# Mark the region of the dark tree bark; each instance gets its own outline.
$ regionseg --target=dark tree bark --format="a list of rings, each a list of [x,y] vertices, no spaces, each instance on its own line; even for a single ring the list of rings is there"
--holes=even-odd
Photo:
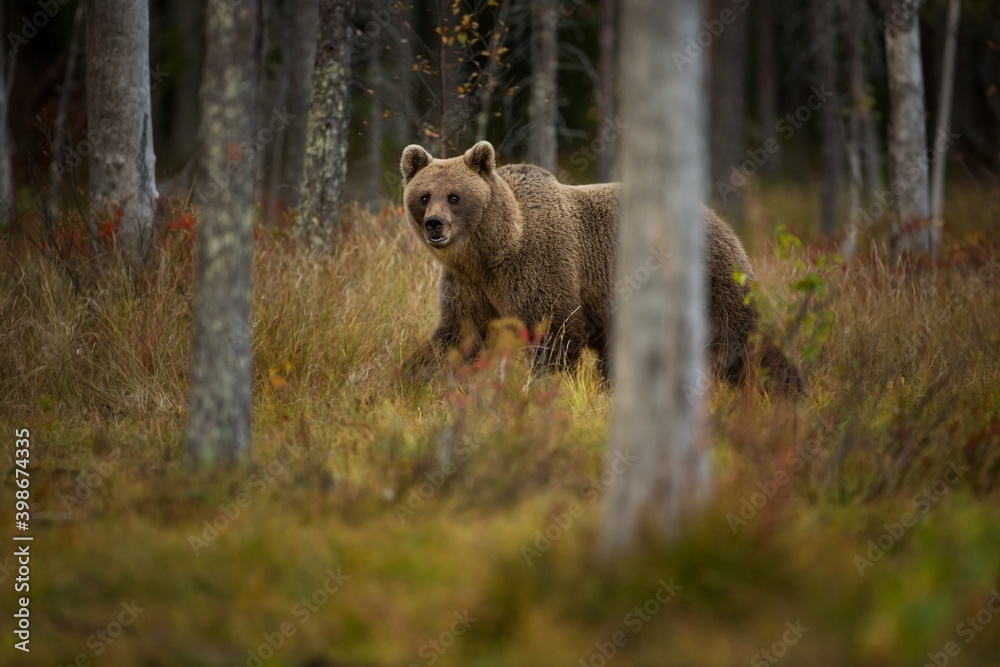
[[[499,79],[501,72],[501,51],[505,46],[509,32],[508,21],[511,9],[513,4],[512,0],[503,0],[497,13],[493,30],[489,42],[489,61],[483,72],[483,81],[479,81],[478,92],[479,97],[475,139],[477,143],[486,140],[492,111],[494,93],[500,83]]]
[[[289,62],[288,75],[287,108],[289,123],[285,131],[285,145],[284,166],[282,170],[282,202],[291,209],[300,205],[307,140],[307,127],[317,42],[318,0],[292,0],[291,32],[293,41],[287,45]]]
[[[177,27],[179,54],[182,63],[173,82],[173,95],[170,113],[170,150],[174,160],[182,164],[191,159],[198,144],[198,98],[204,47],[202,37],[205,3],[198,0],[177,0],[170,5]]]
[[[715,14],[721,17],[723,11],[732,12],[735,17],[724,29],[712,44],[712,64],[710,88],[711,104],[711,181],[718,211],[738,227],[742,222],[744,197],[742,188],[720,188],[719,183],[730,184],[734,168],[739,170],[744,158],[744,130],[746,102],[746,87],[748,18],[735,0],[722,0],[714,4]]]
[[[885,10],[882,24],[885,34],[890,106],[889,135],[889,158],[895,216],[892,227],[891,249],[894,262],[909,254],[934,253],[938,244],[936,230],[929,217],[927,162],[923,158],[927,147],[925,121],[924,84],[922,71],[919,20],[914,7],[884,0]]]
[[[601,0],[600,11],[598,80],[598,108],[599,112],[598,135],[608,127],[613,127],[615,122],[615,60],[617,12],[617,0]],[[598,155],[597,178],[598,182],[608,182],[612,181],[613,151],[607,148]]]
[[[196,230],[196,268],[193,319],[194,330],[187,437],[188,460],[198,464],[232,464],[249,458],[251,419],[251,279],[254,165],[240,145],[253,140],[255,115],[256,41],[259,8],[256,0],[244,0],[234,8],[209,0],[206,18],[206,53],[201,92],[202,173],[211,179],[202,190],[198,223]]]
[[[382,53],[386,37],[380,32],[371,35],[371,42],[367,48],[367,74],[365,82],[366,91],[370,104],[367,120],[368,175],[364,198],[370,206],[377,207],[381,201],[381,189],[383,170],[384,126],[383,117],[385,92],[383,78]],[[371,0],[372,13],[379,13],[385,11],[385,0]]]
[[[813,0],[811,10],[814,43],[816,47],[816,74],[819,85],[826,90],[832,91],[835,97],[819,109],[819,125],[821,140],[821,158],[822,168],[820,214],[820,235],[828,239],[833,238],[837,231],[838,201],[842,179],[842,159],[843,141],[841,135],[840,108],[836,101],[837,82],[835,21],[836,17],[836,4],[828,0]]]
[[[14,212],[14,199],[12,169],[12,150],[11,139],[8,128],[8,90],[6,53],[7,43],[0,45],[0,229],[5,228]],[[0,35],[4,35],[2,11],[0,12]]]
[[[148,2],[144,0],[87,0],[86,14],[88,129],[94,138],[89,167],[91,212],[88,222],[92,239],[97,237],[97,218],[115,220],[121,210],[116,237],[117,246],[127,265],[135,273],[142,273],[153,236],[153,218],[159,196],[156,188],[150,88]]]
[[[861,192],[863,185],[862,147],[864,140],[862,115],[868,107],[866,96],[866,82],[864,68],[863,29],[862,16],[859,6],[864,4],[867,0],[842,0],[841,5],[845,21],[847,42],[848,90],[850,98],[850,107],[847,131],[846,146],[848,169],[848,200],[849,220],[844,241],[841,247],[841,254],[847,260],[852,259],[856,253],[859,233],[866,222],[862,220],[862,201]]]
[[[529,162],[553,172],[557,170],[557,135],[556,131],[557,109],[557,70],[558,62],[557,39],[558,23],[557,0],[532,0],[532,22],[531,54],[532,74],[531,81]]]
[[[612,341],[616,392],[608,463],[622,457],[632,462],[609,489],[600,543],[606,557],[633,548],[645,528],[671,538],[679,533],[683,516],[706,499],[710,483],[709,460],[700,440],[701,404],[697,397],[689,401],[685,388],[695,387],[703,371],[706,328],[702,209],[701,199],[706,183],[704,127],[705,115],[702,59],[696,59],[678,73],[672,58],[701,27],[701,0],[622,0],[621,44],[622,109],[627,129],[623,141],[620,246],[617,273],[619,280],[631,280],[654,247],[671,249],[667,262],[619,304],[613,329],[628,335],[615,335]]]
[[[777,107],[778,101],[776,48],[776,37],[773,0],[758,0],[755,5],[756,15],[756,45],[757,49],[756,70],[756,113],[759,130],[758,142],[764,142],[775,134],[778,115]],[[772,155],[761,167],[761,172],[774,172],[780,158],[780,152]]]
[[[353,0],[319,0],[319,42],[316,53],[309,112],[301,221],[305,238],[311,247],[329,246],[339,225],[340,210],[346,182],[349,110],[348,88],[350,77]]]
[[[59,92],[55,121],[53,125],[51,146],[52,154],[52,161],[50,165],[50,179],[48,197],[46,205],[48,220],[53,223],[58,215],[58,199],[62,180],[64,153],[64,146],[68,108],[71,95],[76,84],[75,79],[83,27],[84,3],[79,3],[74,16],[73,33],[70,40],[65,73]],[[4,70],[0,65],[0,73]]]

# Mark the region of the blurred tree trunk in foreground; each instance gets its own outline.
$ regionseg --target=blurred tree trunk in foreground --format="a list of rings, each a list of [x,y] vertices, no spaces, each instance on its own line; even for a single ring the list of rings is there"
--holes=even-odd
[[[746,101],[747,41],[749,18],[736,0],[722,0],[713,4],[715,16],[709,17],[709,23],[718,33],[711,46],[710,108],[711,122],[710,150],[711,154],[711,179],[717,210],[738,228],[743,222],[743,180],[733,178],[734,171],[739,172],[742,163],[746,160],[744,136]],[[719,183],[734,186],[719,189]],[[691,37],[696,38],[699,31],[695,31]],[[678,67],[671,63],[674,72]],[[685,63],[684,70],[691,65]],[[703,24],[701,30],[707,29]]]
[[[954,83],[957,36],[961,5],[960,0],[949,0],[948,13],[937,114],[936,132],[934,136],[936,159],[932,166],[930,205],[932,222],[939,230],[943,219],[943,200],[947,145],[946,137],[950,137],[952,101]]]
[[[191,462],[231,464],[249,458],[251,417],[251,279],[254,165],[239,145],[251,141],[254,133],[256,65],[256,38],[259,8],[256,0],[244,0],[234,8],[209,0],[206,18],[206,54],[201,93],[202,176],[209,176],[202,190],[196,234],[196,268],[193,319],[194,332],[186,451]]]
[[[91,210],[88,225],[92,240],[96,240],[101,225],[109,221],[117,224],[116,243],[127,265],[136,274],[142,272],[153,237],[153,218],[159,196],[156,187],[153,143],[149,59],[149,17],[147,0],[87,0],[85,13],[86,31],[87,104],[88,130],[90,134],[89,193]]]
[[[615,127],[615,65],[617,0],[601,0],[600,11],[598,80],[599,86],[597,94],[599,115],[598,122],[598,134],[603,133],[608,128]],[[614,152],[610,146],[598,154],[597,182],[609,182],[613,179],[612,170]]]
[[[918,16],[915,8],[888,0],[884,0],[884,19],[882,23],[885,36],[890,109],[888,154],[895,213],[891,233],[891,250],[894,263],[909,254],[935,253],[938,243],[938,234],[929,216],[927,163],[925,157],[927,147],[925,123],[924,89]]]
[[[14,197],[11,164],[11,158],[12,152],[11,139],[8,129],[8,117],[7,72],[6,55],[7,45],[3,43],[0,47],[0,229],[4,228],[13,217],[14,209]],[[0,35],[3,35],[3,19],[2,12],[0,12]]]
[[[621,193],[620,252],[617,269],[619,280],[630,279],[656,249],[670,249],[669,258],[630,297],[619,302],[614,327],[612,359],[616,391],[607,466],[618,474],[608,491],[600,547],[606,557],[633,548],[645,529],[671,538],[680,531],[683,517],[703,501],[710,490],[710,464],[700,433],[702,406],[696,393],[684,389],[697,386],[703,372],[706,325],[702,209],[701,197],[706,188],[703,59],[695,59],[678,74],[671,55],[684,50],[688,38],[701,30],[700,0],[622,0],[621,43],[622,108],[627,129],[621,154],[623,183]]]
[[[837,100],[836,32],[836,3],[830,0],[812,0],[811,14],[814,43],[816,47],[816,77],[821,88],[830,92],[834,97],[819,109],[819,121],[821,140],[821,159],[822,167],[820,217],[820,235],[826,239],[832,239],[837,232],[838,202],[841,186],[841,158],[843,147],[841,132],[840,106]]]
[[[532,70],[529,114],[530,130],[528,161],[554,173],[557,169],[557,143],[556,122],[557,118],[558,12],[558,0],[532,0],[531,12],[531,62]]]
[[[308,123],[300,222],[305,239],[311,247],[329,246],[339,225],[340,210],[346,184],[348,140],[350,61],[353,32],[352,21],[354,10],[354,0],[319,0],[319,42],[316,49]]]

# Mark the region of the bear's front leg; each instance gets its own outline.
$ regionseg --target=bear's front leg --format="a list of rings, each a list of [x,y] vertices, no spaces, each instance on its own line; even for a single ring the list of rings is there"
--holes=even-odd
[[[439,323],[429,340],[408,357],[404,364],[404,371],[411,377],[417,376],[428,377],[434,367],[440,365],[448,351],[454,347],[459,347],[464,360],[469,361],[475,358],[483,342],[490,321],[497,318],[497,313],[481,290],[462,281],[448,271],[443,269],[439,285]]]
[[[574,371],[587,341],[585,319],[580,307],[557,310],[548,320],[548,324],[541,336],[535,349],[534,367],[540,371],[561,370]]]

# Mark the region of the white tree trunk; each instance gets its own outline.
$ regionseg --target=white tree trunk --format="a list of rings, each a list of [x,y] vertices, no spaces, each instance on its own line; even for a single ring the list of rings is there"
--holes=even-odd
[[[612,483],[608,495],[600,548],[606,557],[632,547],[645,527],[667,537],[678,534],[683,516],[703,501],[710,487],[710,464],[700,435],[702,404],[688,388],[696,387],[704,369],[704,351],[706,331],[702,207],[701,199],[707,185],[703,59],[697,59],[678,73],[671,54],[683,51],[687,38],[701,30],[700,0],[623,0],[621,31],[622,108],[627,129],[623,141],[620,246],[617,274],[619,280],[633,280],[652,252],[669,252],[669,257],[630,297],[618,304],[612,342],[616,391],[607,464],[616,472],[624,466],[620,462],[636,458]]]
[[[90,232],[96,237],[98,220],[115,220],[121,210],[116,237],[118,247],[129,267],[136,272],[142,271],[153,238],[153,218],[159,196],[156,188],[151,109],[149,60],[149,16],[147,0],[87,0],[86,8],[88,139],[92,146],[89,166]]]
[[[532,74],[531,81],[529,161],[554,173],[557,168],[557,146],[556,125],[557,103],[557,51],[558,5],[556,0],[532,0],[531,51]]]
[[[951,117],[958,27],[960,15],[961,4],[960,0],[949,0],[947,26],[942,67],[942,73],[937,112],[937,122],[935,136],[935,149],[936,159],[932,166],[931,185],[931,216],[935,225],[940,228],[943,217],[943,199],[947,144],[942,138],[950,136]]]
[[[914,7],[886,0],[883,28],[885,33],[890,112],[888,153],[895,214],[891,237],[893,261],[897,261],[906,255],[933,252],[936,247],[934,229],[929,218],[928,183],[927,163],[925,153],[927,147],[925,123],[924,83],[921,64],[921,50],[918,17]]]

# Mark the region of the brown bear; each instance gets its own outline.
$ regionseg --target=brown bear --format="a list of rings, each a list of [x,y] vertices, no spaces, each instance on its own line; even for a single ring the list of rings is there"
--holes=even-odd
[[[442,267],[439,290],[440,321],[429,343],[406,362],[411,371],[471,334],[473,354],[486,335],[491,320],[516,317],[532,331],[540,331],[541,363],[574,366],[586,346],[597,352],[603,372],[607,375],[609,342],[616,293],[629,288],[615,283],[619,186],[613,183],[578,186],[563,185],[545,169],[530,165],[496,166],[495,151],[489,142],[479,142],[462,156],[437,160],[421,147],[413,144],[404,150],[401,161],[406,219]],[[736,386],[748,377],[747,337],[755,330],[757,314],[746,298],[750,286],[733,278],[736,270],[753,279],[753,272],[743,246],[731,228],[711,210],[704,210],[710,329],[709,361],[715,374]],[[778,349],[762,354],[762,361],[784,376],[782,384],[798,386],[798,376]]]

